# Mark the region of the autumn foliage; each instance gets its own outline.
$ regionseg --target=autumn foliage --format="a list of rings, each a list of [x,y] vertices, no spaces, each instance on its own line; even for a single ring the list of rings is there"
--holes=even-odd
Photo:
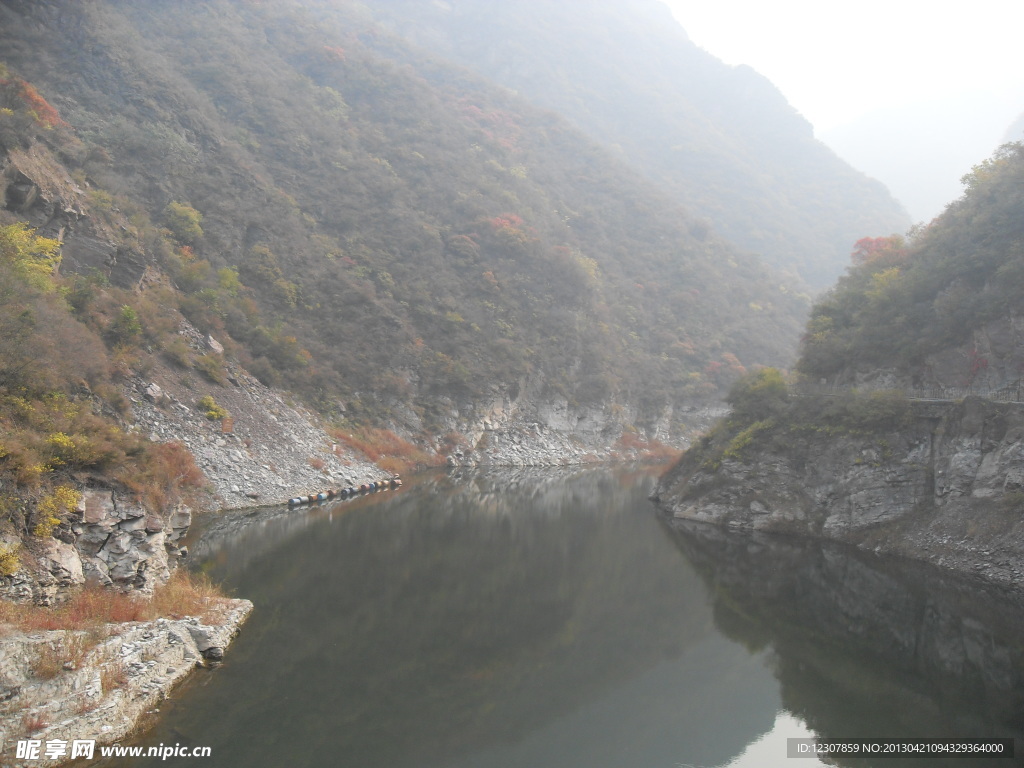
[[[391,472],[399,473],[439,464],[441,459],[428,453],[414,444],[400,437],[390,430],[370,427],[362,427],[357,429],[345,429],[335,428],[328,431],[332,436],[350,448],[359,452],[385,470]]]
[[[851,254],[851,262],[856,265],[862,265],[885,258],[891,261],[901,261],[907,254],[904,238],[898,234],[886,237],[864,237],[857,241]]]
[[[21,78],[5,78],[0,80],[0,87],[13,92],[33,116],[37,123],[48,128],[63,127],[68,127],[68,123],[61,119],[57,110],[42,97],[34,86]]]

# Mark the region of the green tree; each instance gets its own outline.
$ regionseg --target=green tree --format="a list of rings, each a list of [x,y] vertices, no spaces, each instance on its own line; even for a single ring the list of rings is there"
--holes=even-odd
[[[760,421],[776,415],[785,409],[789,397],[788,388],[780,371],[775,368],[763,368],[739,379],[731,388],[726,399],[732,408],[732,418],[743,423]]]
[[[204,235],[201,227],[202,217],[201,213],[191,206],[187,204],[176,202],[170,202],[164,210],[164,221],[174,238],[183,245],[193,245]]]
[[[137,312],[134,308],[126,304],[121,307],[119,313],[108,329],[108,333],[116,343],[131,344],[136,342],[142,334],[143,328]]]

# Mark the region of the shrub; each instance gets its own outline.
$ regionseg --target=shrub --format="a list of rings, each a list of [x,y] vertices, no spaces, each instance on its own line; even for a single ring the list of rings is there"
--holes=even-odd
[[[21,544],[8,544],[0,543],[0,576],[9,576],[17,572],[21,567],[20,552],[21,548]]]
[[[763,368],[753,373],[745,375],[732,386],[726,399],[733,409],[732,418],[743,423],[748,423],[763,420],[781,412],[785,409],[789,397],[787,386],[780,371],[774,368]]]
[[[406,472],[415,468],[440,464],[443,460],[440,456],[429,454],[412,443],[400,437],[390,430],[367,427],[345,430],[338,428],[328,430],[329,434],[352,449],[358,451],[386,471],[394,473]]]
[[[108,328],[107,335],[115,345],[131,345],[136,343],[142,335],[143,328],[138,314],[134,308],[126,304],[121,306],[117,316]]]
[[[201,227],[202,215],[190,205],[171,201],[164,210],[164,221],[174,238],[183,245],[192,245],[204,235]]]
[[[866,395],[853,392],[843,397],[830,398],[827,407],[821,415],[822,421],[850,431],[871,432],[895,429],[908,424],[913,418],[912,405],[904,394],[898,391],[876,391]]]
[[[217,403],[211,395],[207,395],[199,399],[197,404],[200,409],[203,410],[207,418],[212,421],[216,421],[221,420],[229,416],[229,412]]]
[[[191,366],[192,362],[192,355],[191,350],[186,341],[178,336],[166,343],[163,349],[164,357],[177,366],[183,368],[187,368]]]
[[[175,442],[146,444],[141,456],[130,470],[120,473],[118,480],[135,493],[138,498],[150,508],[165,513],[181,502],[196,507],[200,502],[199,493],[205,485],[206,479],[202,472],[196,465],[192,455],[183,444]]]
[[[62,485],[43,497],[36,505],[36,523],[32,533],[39,538],[46,538],[52,535],[54,530],[60,525],[63,515],[78,505],[82,497],[81,493],[70,486]]]
[[[740,461],[743,461],[743,450],[751,444],[759,433],[770,429],[774,426],[774,422],[770,420],[762,420],[752,424],[732,438],[722,454],[724,458],[728,458]]]
[[[195,358],[193,365],[199,371],[211,382],[222,385],[226,383],[226,374],[223,366],[223,362],[219,356],[212,354],[206,354]]]

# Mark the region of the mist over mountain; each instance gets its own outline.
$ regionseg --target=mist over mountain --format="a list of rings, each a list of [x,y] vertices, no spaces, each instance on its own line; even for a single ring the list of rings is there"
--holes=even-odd
[[[330,18],[315,19],[297,3],[254,3],[224,0],[188,5],[121,0],[106,2],[9,2],[0,7],[0,41],[10,72],[5,136],[7,220],[23,219],[63,242],[64,273],[93,274],[145,297],[153,285],[174,290],[160,299],[161,310],[181,312],[202,331],[226,340],[232,353],[266,382],[292,388],[325,410],[359,418],[398,418],[415,429],[435,430],[452,407],[524,389],[578,403],[631,402],[652,415],[668,405],[716,393],[746,367],[788,361],[807,302],[785,280],[717,235],[713,228],[557,115],[410,46],[375,25],[358,4],[334,3]],[[174,325],[149,307],[140,319],[156,353],[176,342],[161,329]],[[59,118],[43,126],[23,97],[29,87]]]
[[[962,193],[961,177],[992,153],[1001,143],[1022,138],[1020,129],[1016,137],[1001,133],[1006,120],[1006,105],[993,95],[979,92],[948,92],[930,99],[912,98],[901,104],[874,111],[850,123],[825,132],[821,138],[847,161],[884,182],[918,222],[927,222],[936,217]],[[932,129],[940,124],[944,127],[941,134]]]
[[[1004,134],[1004,143],[1006,142],[1019,141],[1024,140],[1024,113],[1018,116]]]
[[[463,64],[541,106],[557,111],[659,184],[697,216],[704,218],[733,242],[796,274],[819,289],[829,285],[846,267],[852,243],[861,237],[904,232],[911,220],[881,184],[849,166],[813,136],[812,129],[772,84],[747,66],[729,67],[692,43],[664,6],[656,0],[599,0],[585,5],[524,0],[457,0],[427,3],[410,0],[367,0],[362,4],[378,19],[428,51]],[[309,5],[328,18],[338,5],[330,0],[309,0]]]

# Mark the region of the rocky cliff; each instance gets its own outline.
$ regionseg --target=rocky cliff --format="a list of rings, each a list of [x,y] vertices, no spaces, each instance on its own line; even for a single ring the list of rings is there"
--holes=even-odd
[[[844,541],[877,551],[894,553],[977,574],[993,582],[1017,584],[1024,573],[1024,525],[1019,514],[1024,497],[1024,409],[1018,404],[996,403],[972,396],[958,403],[911,403],[906,422],[872,430],[801,429],[792,427],[745,449],[738,443],[715,458],[693,450],[661,480],[654,496],[660,507],[673,518],[702,521],[740,529],[798,534]]]
[[[46,605],[62,602],[74,588],[88,581],[147,594],[166,579],[184,553],[181,546],[196,512],[284,503],[290,497],[381,480],[392,476],[358,452],[337,443],[325,432],[321,419],[303,407],[288,403],[282,394],[266,387],[232,361],[224,361],[228,374],[223,384],[215,384],[157,359],[142,375],[125,381],[123,388],[131,408],[130,430],[138,431],[156,442],[180,442],[190,451],[208,483],[199,510],[180,502],[165,513],[158,513],[117,482],[106,476],[81,474],[74,482],[82,497],[52,538],[25,537],[10,531],[0,532],[0,548],[21,553],[19,569],[0,577],[0,598]],[[219,345],[184,322],[179,334],[198,350]],[[199,401],[210,396],[225,416],[211,420]]]
[[[543,379],[533,377],[511,393],[495,392],[491,399],[451,406],[446,422],[450,434],[462,435],[463,439],[447,453],[447,463],[451,466],[554,466],[663,458],[684,447],[725,412],[724,406],[716,400],[696,401],[684,407],[669,406],[646,412],[638,407],[613,401],[587,405],[543,394]]]

